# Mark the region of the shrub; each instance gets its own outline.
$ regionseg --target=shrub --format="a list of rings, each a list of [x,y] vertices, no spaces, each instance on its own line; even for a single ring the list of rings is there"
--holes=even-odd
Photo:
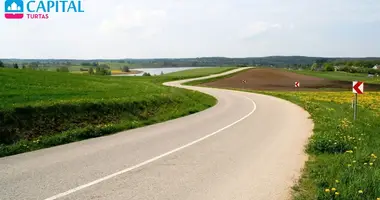
[[[55,71],[60,72],[69,72],[69,68],[65,66],[57,68],[57,70]]]

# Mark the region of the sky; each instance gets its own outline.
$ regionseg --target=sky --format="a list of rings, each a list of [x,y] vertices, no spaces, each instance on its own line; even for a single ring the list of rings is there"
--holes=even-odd
[[[82,5],[85,13],[50,13],[48,20],[36,19],[9,20],[0,16],[0,58],[13,58],[46,59],[54,58],[65,59],[108,59],[131,58],[173,58],[218,56],[229,57],[256,57],[278,55],[290,56],[294,55],[332,57],[371,57],[380,56],[380,0],[374,0],[217,0],[83,0]],[[0,9],[4,11],[4,4],[0,5]]]

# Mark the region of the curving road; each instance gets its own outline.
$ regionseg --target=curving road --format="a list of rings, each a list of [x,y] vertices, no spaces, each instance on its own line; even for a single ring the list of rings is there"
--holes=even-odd
[[[289,197],[290,187],[298,176],[306,158],[303,152],[303,147],[311,133],[313,125],[307,112],[295,105],[283,100],[272,97],[242,92],[180,85],[183,81],[169,82],[165,85],[196,90],[215,96],[218,100],[218,104],[210,109],[185,117],[104,137],[92,139],[4,158],[0,158],[0,200],[37,200],[74,199],[85,200],[89,199],[126,200],[130,199],[139,200],[246,200],[283,200]],[[221,74],[231,73],[237,70]]]

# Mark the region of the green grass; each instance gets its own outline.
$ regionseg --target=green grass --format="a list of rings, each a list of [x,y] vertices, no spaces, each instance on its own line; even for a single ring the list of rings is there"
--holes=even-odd
[[[294,72],[300,74],[313,76],[322,78],[334,80],[351,81],[363,81],[367,83],[369,83],[380,84],[380,77],[375,77],[371,78],[367,76],[367,74],[356,73],[338,72],[322,72],[318,71],[302,70],[291,70],[289,71]]]
[[[376,98],[380,93],[376,92],[369,94],[368,100],[364,97],[359,97],[359,101],[362,101],[362,106],[359,107],[359,115],[358,120],[353,121],[353,115],[351,103],[338,100],[344,97],[348,97],[353,95],[351,93],[329,92],[320,92],[316,93],[306,92],[299,93],[291,92],[258,92],[261,93],[276,96],[290,101],[303,107],[310,113],[315,124],[314,134],[306,148],[306,152],[310,155],[311,159],[307,162],[305,170],[299,183],[294,188],[294,200],[308,200],[313,199],[328,200],[332,199],[351,200],[363,200],[380,198],[380,163],[376,160],[376,156],[380,155],[380,114],[380,99]],[[339,195],[329,192],[325,192],[325,189],[331,189],[335,187]],[[358,192],[362,190],[362,195]]]
[[[147,77],[119,77],[82,75],[78,74],[28,70],[0,69],[0,156],[6,156],[95,137],[111,134],[119,131],[155,123],[183,116],[200,111],[214,105],[216,101],[213,97],[197,92],[163,86],[162,83],[168,81],[201,76],[222,71],[216,68],[211,70],[205,70],[193,72],[189,71],[175,75]]]
[[[204,79],[200,80],[196,80],[184,83],[184,85],[199,85],[204,83],[208,83],[216,81],[222,79],[234,76],[240,73],[242,73],[246,71],[251,69],[252,68],[249,68],[236,72],[226,75],[212,78]]]
[[[235,69],[238,69],[235,67],[209,67],[205,68],[201,68],[185,70],[171,73],[164,75],[166,77],[197,77],[204,76],[221,73]]]

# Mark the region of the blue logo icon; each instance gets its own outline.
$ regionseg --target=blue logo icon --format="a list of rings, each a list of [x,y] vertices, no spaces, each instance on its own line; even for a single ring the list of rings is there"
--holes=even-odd
[[[24,16],[24,4],[22,0],[6,0],[5,3],[5,18],[8,19],[22,19]]]

